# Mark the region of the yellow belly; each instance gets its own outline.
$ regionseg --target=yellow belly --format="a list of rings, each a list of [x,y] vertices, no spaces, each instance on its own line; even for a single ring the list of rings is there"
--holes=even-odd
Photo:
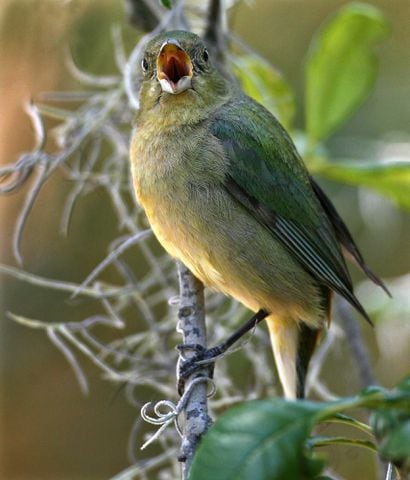
[[[235,298],[253,311],[264,308],[278,316],[300,320],[317,327],[320,321],[320,297],[317,285],[311,277],[276,239],[222,187],[228,164],[220,145],[208,135],[178,133],[180,141],[175,143],[175,132],[162,133],[161,142],[152,125],[146,128],[141,126],[131,145],[132,171],[138,200],[144,208],[155,235],[169,254],[183,262],[205,285]]]
[[[140,200],[144,207],[150,223],[157,238],[170,255],[180,260],[208,287],[233,297],[253,311],[265,308],[275,316],[302,320],[313,326],[319,326],[320,318],[320,300],[317,288],[312,279],[264,227],[253,218],[223,190],[214,189],[204,194],[189,198],[183,195],[174,199],[164,196],[160,198],[140,196]]]
[[[321,297],[318,286],[313,279],[275,238],[255,218],[230,196],[223,186],[227,163],[219,144],[206,135],[202,138],[200,132],[158,132],[158,125],[154,123],[148,127],[140,125],[138,135],[134,136],[131,147],[132,171],[138,200],[144,208],[155,235],[170,255],[180,260],[207,286],[233,297],[253,311],[263,308],[270,313],[267,320],[280,376],[288,397],[294,397],[296,390],[296,356],[299,339],[299,323],[304,322],[310,326],[317,328],[322,326],[324,316],[321,305]],[[180,141],[175,142],[176,135]],[[167,135],[172,137],[167,141]]]

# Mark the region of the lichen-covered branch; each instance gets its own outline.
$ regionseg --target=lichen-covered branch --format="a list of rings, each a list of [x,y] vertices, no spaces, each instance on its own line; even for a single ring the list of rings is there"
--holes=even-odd
[[[206,348],[207,344],[206,339],[204,288],[201,282],[182,264],[178,262],[178,267],[180,294],[180,300],[177,329],[182,335],[184,345],[196,345]],[[188,473],[198,442],[210,425],[211,420],[208,414],[207,398],[209,371],[209,366],[203,368],[193,373],[186,381],[185,391],[189,388],[191,382],[199,378],[204,378],[204,382],[198,382],[193,387],[184,410],[184,424],[180,460],[184,462],[183,475],[184,479],[188,477]],[[182,348],[178,362],[177,379],[180,374],[179,369],[188,355],[186,350]]]

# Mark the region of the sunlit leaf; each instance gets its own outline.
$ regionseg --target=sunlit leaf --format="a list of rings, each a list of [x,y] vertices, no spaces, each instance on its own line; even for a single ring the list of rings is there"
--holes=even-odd
[[[345,161],[336,161],[332,162],[326,161],[326,162],[315,164],[309,168],[312,173],[319,174],[330,179],[345,183],[369,188],[386,196],[399,206],[410,211],[410,161],[396,161],[375,163],[371,162]]]
[[[247,55],[246,56],[234,57],[232,61],[234,71],[240,82],[242,87],[247,94],[261,104],[277,117],[285,127],[290,128],[295,110],[295,104],[293,92],[285,81],[282,75],[266,61],[259,57]]]
[[[339,13],[324,26],[313,40],[307,59],[306,74],[306,128],[311,145],[324,139],[338,127],[363,101],[369,93],[374,83],[376,75],[377,60],[373,50],[376,43],[387,36],[389,29],[383,14],[375,7],[359,3],[353,3],[341,9]]]

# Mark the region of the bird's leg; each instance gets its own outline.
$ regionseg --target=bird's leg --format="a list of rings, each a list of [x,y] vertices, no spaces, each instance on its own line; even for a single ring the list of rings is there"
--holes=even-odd
[[[196,352],[191,358],[184,360],[179,369],[178,382],[178,391],[181,396],[183,393],[186,379],[195,371],[200,368],[203,368],[204,364],[210,364],[211,372],[211,379],[213,374],[213,364],[216,358],[223,354],[235,343],[248,332],[269,315],[267,311],[261,309],[237,330],[225,340],[219,344],[211,348],[207,349],[201,345],[193,344],[188,344],[178,345],[177,349],[181,351],[192,350]]]

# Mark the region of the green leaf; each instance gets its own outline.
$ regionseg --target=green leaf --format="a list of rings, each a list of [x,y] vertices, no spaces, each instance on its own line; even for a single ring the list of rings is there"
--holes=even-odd
[[[397,392],[404,397],[399,408],[388,409],[384,408],[376,410],[372,415],[370,420],[375,436],[379,443],[380,447],[380,454],[383,459],[390,461],[407,473],[410,472],[410,376],[398,386]]]
[[[311,173],[318,174],[330,179],[349,184],[369,188],[388,197],[397,205],[405,209],[410,210],[410,161],[395,161],[375,163],[371,162],[345,161],[337,161],[333,162],[325,161],[324,162],[312,163],[310,166]]]
[[[372,49],[376,43],[387,36],[389,28],[381,11],[370,5],[359,3],[352,3],[342,8],[337,15],[326,24],[315,37],[308,52],[306,71],[306,128],[311,146],[315,144],[328,136],[362,103],[369,93],[374,83],[376,75],[377,61]]]
[[[410,396],[410,376],[409,376],[405,378],[405,379],[401,381],[397,387],[399,391],[404,393]],[[410,404],[409,407],[410,409]]]
[[[169,9],[173,8],[172,7],[172,0],[160,0],[160,3],[165,7]]]
[[[232,409],[217,421],[204,438],[194,459],[190,472],[189,480],[269,480],[293,478],[304,480],[314,479],[320,473],[322,466],[321,462],[310,459],[305,455],[305,441],[313,425],[316,414],[321,409],[320,405],[306,402],[288,402],[278,399],[267,401],[253,401]]]
[[[326,178],[340,182],[361,187],[369,188],[388,197],[397,205],[407,210],[410,210],[410,161],[397,161],[375,163],[373,162],[359,162],[353,161],[323,162],[313,163],[308,167],[311,173],[321,175]]]
[[[340,413],[348,409],[365,408],[372,410],[384,409],[395,410],[401,418],[406,418],[410,413],[410,380],[391,391],[378,387],[367,388],[360,395],[331,402],[318,403],[302,401],[288,401],[281,399],[274,399],[266,401],[252,401],[230,410],[217,421],[202,440],[190,470],[189,480],[281,480],[286,479],[317,480],[323,467],[322,461],[311,456],[311,446],[324,444],[323,438],[318,437],[308,438],[314,425],[340,418]],[[374,449],[372,441],[336,437],[326,439],[326,444],[339,443]],[[398,433],[401,439],[406,439],[407,431]]]
[[[232,61],[233,71],[238,78],[245,93],[261,104],[277,117],[286,128],[290,128],[295,111],[295,104],[294,95],[291,89],[284,79],[282,75],[266,61],[260,57],[248,55],[234,57]]]
[[[390,461],[399,467],[405,469],[406,473],[410,473],[410,417],[407,420],[396,427],[386,438],[380,446],[380,454],[383,459]]]

